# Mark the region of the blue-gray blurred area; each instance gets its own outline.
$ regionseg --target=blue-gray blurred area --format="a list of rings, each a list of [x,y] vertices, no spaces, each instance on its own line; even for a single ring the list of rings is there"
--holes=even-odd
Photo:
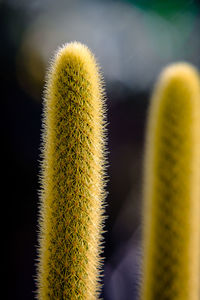
[[[174,0],[163,1],[155,0],[116,1],[106,0],[56,0],[31,0],[0,0],[0,60],[1,104],[3,108],[0,119],[2,138],[1,147],[3,151],[1,168],[4,181],[1,196],[2,234],[2,244],[5,248],[5,254],[2,258],[3,266],[2,273],[6,282],[4,287],[5,295],[3,299],[27,300],[34,299],[36,251],[37,239],[38,199],[39,181],[38,183],[43,88],[45,81],[45,72],[48,68],[48,63],[57,48],[67,42],[78,41],[85,43],[92,50],[101,66],[105,81],[107,100],[109,181],[107,187],[108,192],[106,212],[107,216],[105,239],[104,285],[101,297],[106,300],[137,300],[141,279],[141,232],[142,210],[142,180],[145,124],[150,95],[156,79],[162,68],[169,63],[177,61],[187,61],[193,63],[196,67],[200,67],[200,5],[198,1]]]

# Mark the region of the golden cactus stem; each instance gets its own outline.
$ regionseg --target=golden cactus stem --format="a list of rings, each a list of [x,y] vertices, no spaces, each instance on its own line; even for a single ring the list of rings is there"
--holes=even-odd
[[[200,180],[200,84],[197,71],[187,63],[178,63],[168,67],[163,71],[153,94],[149,115],[147,133],[145,165],[144,211],[143,238],[144,256],[142,285],[141,290],[141,300],[198,300],[200,293]]]
[[[105,192],[104,188],[105,162],[105,102],[100,72],[94,57],[87,47],[79,43],[75,42],[67,44],[58,50],[48,74],[44,104],[42,161],[41,176],[39,252],[38,273],[37,279],[38,289],[38,299],[43,300],[51,299],[53,300],[96,299],[99,295],[101,270],[102,233]]]

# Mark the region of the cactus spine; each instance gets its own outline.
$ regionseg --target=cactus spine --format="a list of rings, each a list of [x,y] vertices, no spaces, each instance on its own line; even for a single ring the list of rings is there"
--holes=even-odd
[[[199,300],[200,290],[200,193],[200,85],[197,71],[191,66],[185,63],[179,63],[168,67],[163,72],[155,89],[150,109],[148,124],[145,163],[144,219],[144,254],[143,277],[141,296],[141,300]]]
[[[105,191],[104,192],[105,158],[105,122],[104,118],[105,106],[101,76],[95,59],[87,47],[79,43],[75,42],[64,45],[56,54],[48,75],[44,105],[43,130],[43,138],[40,207],[40,222],[38,277],[38,299],[42,300],[53,299],[91,299],[96,299],[99,293],[100,283],[99,279],[100,273],[100,255],[102,248],[102,233]]]

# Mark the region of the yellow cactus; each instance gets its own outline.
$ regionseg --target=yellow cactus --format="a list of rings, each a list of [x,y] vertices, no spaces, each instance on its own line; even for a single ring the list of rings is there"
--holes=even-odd
[[[144,241],[143,245],[144,249],[143,277],[141,291],[141,300],[198,300],[200,293],[200,84],[197,71],[187,63],[179,63],[167,67],[161,75],[153,95],[149,116],[147,134],[145,165],[144,216],[143,232]]]
[[[38,286],[38,299],[43,300],[50,299],[54,300],[95,299],[99,296],[100,285],[101,262],[100,254],[102,250],[102,233],[105,193],[104,186],[105,164],[105,104],[101,76],[94,57],[87,47],[79,43],[75,42],[64,45],[56,54],[48,75],[44,105],[43,138],[41,181],[40,214],[39,257],[37,282]]]

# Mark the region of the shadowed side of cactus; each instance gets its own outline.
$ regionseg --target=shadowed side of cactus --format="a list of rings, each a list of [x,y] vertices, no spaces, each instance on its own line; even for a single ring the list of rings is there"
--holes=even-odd
[[[199,300],[200,290],[200,177],[200,84],[197,71],[187,63],[179,63],[167,67],[161,75],[152,98],[149,115],[147,133],[145,165],[144,210],[143,239],[144,255],[141,300]]]
[[[87,47],[79,43],[75,42],[67,44],[58,50],[53,61],[48,75],[44,105],[43,126],[43,138],[40,207],[40,225],[38,274],[37,278],[38,288],[38,299],[42,300],[51,299],[96,299],[99,293],[101,268],[100,255],[102,248],[102,233],[105,192],[104,188],[105,166],[105,104],[101,76],[96,61]]]

